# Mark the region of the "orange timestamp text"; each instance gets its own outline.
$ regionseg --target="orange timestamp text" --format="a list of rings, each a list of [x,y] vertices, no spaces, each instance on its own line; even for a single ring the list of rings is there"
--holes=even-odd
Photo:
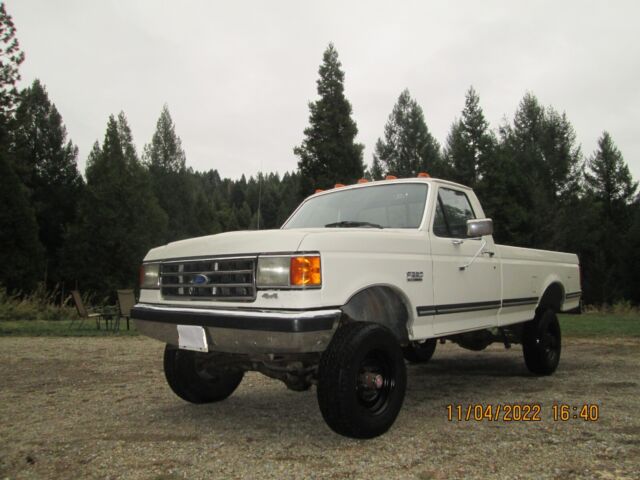
[[[494,422],[500,421],[505,422],[539,422],[543,420],[543,404],[535,403],[491,404],[471,404],[450,404],[446,405],[447,420],[451,422],[468,422],[472,421],[479,422],[485,421]],[[588,404],[574,405],[558,403],[554,403],[551,409],[551,420],[564,422],[574,420],[578,420],[594,422],[600,418],[600,410],[598,404]]]

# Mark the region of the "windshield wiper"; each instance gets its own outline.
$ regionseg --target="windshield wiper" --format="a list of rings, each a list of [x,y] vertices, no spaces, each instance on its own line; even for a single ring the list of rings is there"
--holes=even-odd
[[[325,228],[336,227],[352,228],[363,227],[376,228],[383,229],[384,227],[378,224],[373,223],[369,222],[355,221],[342,221],[338,222],[330,223],[325,225]]]

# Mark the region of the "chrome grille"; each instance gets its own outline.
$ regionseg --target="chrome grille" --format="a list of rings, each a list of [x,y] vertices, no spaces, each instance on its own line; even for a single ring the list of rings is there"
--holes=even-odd
[[[256,295],[255,280],[256,257],[243,257],[239,258],[216,258],[197,260],[188,260],[163,263],[161,267],[161,291],[164,298],[199,300],[244,301],[254,300]]]

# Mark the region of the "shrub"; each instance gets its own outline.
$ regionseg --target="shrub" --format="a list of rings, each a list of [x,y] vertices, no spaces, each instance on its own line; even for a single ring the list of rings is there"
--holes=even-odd
[[[48,292],[43,285],[39,285],[32,293],[26,295],[19,292],[10,295],[5,288],[0,286],[0,320],[58,320],[74,318],[77,315],[70,301],[70,297],[66,298],[61,304],[58,304],[55,299],[60,297],[60,291],[58,287]]]

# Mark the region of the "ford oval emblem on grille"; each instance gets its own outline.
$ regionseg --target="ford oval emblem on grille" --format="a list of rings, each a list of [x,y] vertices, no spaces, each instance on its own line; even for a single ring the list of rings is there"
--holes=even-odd
[[[195,285],[203,285],[209,283],[209,278],[205,275],[201,274],[197,274],[192,278],[191,283]]]

